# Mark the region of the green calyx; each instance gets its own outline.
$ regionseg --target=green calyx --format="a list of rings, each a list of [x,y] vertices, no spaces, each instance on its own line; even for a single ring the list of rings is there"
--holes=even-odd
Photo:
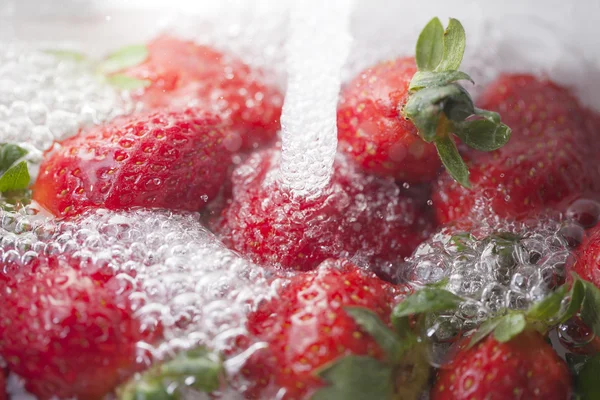
[[[520,334],[528,327],[545,333],[552,327],[565,322],[579,313],[581,319],[596,335],[600,334],[600,290],[590,282],[581,279],[578,275],[573,273],[571,283],[566,283],[540,301],[531,306],[526,312],[509,310],[503,314],[484,322],[472,336],[469,344],[470,348],[491,333],[498,342],[507,342]]]
[[[185,387],[208,393],[216,391],[225,379],[225,374],[222,361],[219,357],[210,352],[204,347],[199,347],[179,354],[171,360],[155,366],[127,382],[117,390],[119,400],[176,400],[181,398],[181,389]]]
[[[113,87],[120,90],[132,90],[141,89],[149,86],[151,82],[148,80],[134,78],[118,72],[138,65],[146,61],[149,55],[148,48],[144,45],[130,45],[121,48],[111,53],[100,61],[92,60],[82,53],[74,51],[62,49],[49,49],[44,52],[62,60],[66,60],[74,62],[86,62],[93,68],[97,76]]]
[[[393,400],[417,400],[427,385],[430,374],[430,368],[427,358],[427,351],[426,344],[410,329],[407,318],[403,324],[399,323],[400,329],[390,329],[376,314],[369,310],[361,307],[345,307],[346,311],[355,321],[360,328],[374,339],[383,351],[385,355],[384,359],[380,360],[370,356],[354,355],[343,356],[320,368],[316,373],[326,384],[313,395],[312,400],[368,400],[372,399]]]
[[[28,152],[21,147],[13,144],[4,143],[0,143],[0,204],[4,207],[10,205],[24,204],[29,202],[30,196],[30,192],[28,188],[30,181],[30,177],[27,163],[24,159]]]
[[[471,95],[457,82],[465,80],[473,82],[469,75],[458,70],[463,58],[466,42],[465,31],[458,20],[451,18],[448,26],[445,31],[440,21],[436,16],[425,26],[418,39],[416,49],[416,61],[418,70],[411,80],[409,87],[409,98],[400,111],[402,116],[412,121],[417,128],[420,136],[424,141],[435,145],[442,162],[452,177],[463,186],[470,187],[468,168],[459,153],[454,141],[453,134],[469,147],[483,151],[494,151],[507,143],[511,134],[510,128],[501,123],[499,114],[475,108]]]

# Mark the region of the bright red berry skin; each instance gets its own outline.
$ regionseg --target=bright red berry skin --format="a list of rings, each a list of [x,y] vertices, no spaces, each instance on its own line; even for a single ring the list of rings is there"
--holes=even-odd
[[[285,395],[281,398],[286,400],[307,398],[324,383],[315,374],[316,369],[340,357],[347,355],[369,355],[381,359],[384,354],[373,338],[360,329],[352,318],[342,308],[349,306],[358,306],[366,308],[377,314],[384,322],[389,323],[389,315],[397,296],[406,293],[348,262],[328,260],[312,271],[296,275],[280,291],[278,297],[259,305],[258,309],[249,315],[247,324],[249,332],[256,340],[266,342],[269,346],[257,351],[247,362],[243,370],[244,376],[249,380],[251,389],[246,398],[276,398],[269,390],[285,389]]]
[[[91,128],[63,142],[52,151],[46,154],[37,180],[33,186],[33,198],[55,215],[62,216],[77,214],[87,207],[104,207],[110,209],[120,209],[137,206],[197,211],[217,195],[226,176],[228,167],[231,163],[231,153],[227,148],[227,137],[218,118],[204,114],[193,108],[184,111],[160,111],[119,118],[108,124]]]
[[[528,75],[503,75],[487,87],[479,102],[479,107],[501,113],[503,122],[512,128],[512,136],[507,145],[491,153],[469,151],[464,155],[469,159],[471,190],[462,187],[446,173],[442,174],[434,187],[433,199],[438,221],[444,223],[470,214],[477,201],[500,217],[522,219],[548,208],[563,210],[573,199],[585,194],[598,191],[600,179],[599,167],[592,162],[594,151],[591,145],[600,131],[600,125],[594,122],[589,111],[582,107],[568,90],[548,80]]]
[[[337,115],[338,133],[341,149],[348,154],[367,172],[385,176],[390,176],[404,182],[412,183],[429,181],[435,178],[441,165],[435,146],[425,142],[419,137],[415,126],[400,115],[400,109],[407,101],[409,84],[417,69],[414,58],[401,58],[380,63],[361,72],[343,89]]]
[[[115,277],[98,271],[88,274],[67,261],[51,260],[38,265],[34,272],[0,290],[0,300],[4,308],[0,320],[0,356],[7,362],[9,369],[24,379],[26,389],[40,399],[61,398],[100,399],[118,384],[140,368],[136,363],[136,342],[143,340],[152,340],[154,333],[143,332],[139,322],[134,317],[126,286]]]
[[[220,52],[210,47],[201,45],[167,36],[161,36],[148,43],[149,57],[144,63],[121,72],[135,78],[149,80],[151,84],[135,96],[147,106],[153,108],[197,106],[218,114],[227,123],[232,125],[231,129],[235,136],[235,145],[250,148],[274,138],[279,126],[283,96],[275,85],[268,82],[262,71],[252,68],[235,57]]]
[[[595,285],[600,288],[600,225],[596,225],[596,226],[586,231],[583,241],[577,249],[575,254],[574,263],[571,270],[575,272],[583,279],[591,282]]]
[[[364,174],[342,156],[338,156],[334,165],[334,174],[328,187],[319,196],[306,198],[291,195],[277,180],[280,151],[276,149],[269,149],[253,155],[233,172],[232,198],[213,225],[228,246],[248,256],[257,263],[282,267],[286,269],[311,270],[327,258],[350,258],[361,266],[368,265],[375,269],[387,263],[397,263],[410,253],[432,230],[432,223],[423,200],[411,197],[391,180]]]
[[[7,376],[6,378],[6,373],[3,368],[0,367],[0,400],[7,400],[8,396],[6,390],[6,382]]]
[[[514,399],[519,400],[532,399],[555,400],[569,400],[571,393],[571,380],[569,370],[564,362],[537,331],[525,331],[507,343],[499,343],[490,335],[472,348],[459,350],[450,363],[438,370],[437,380],[430,393],[431,400],[499,400]]]

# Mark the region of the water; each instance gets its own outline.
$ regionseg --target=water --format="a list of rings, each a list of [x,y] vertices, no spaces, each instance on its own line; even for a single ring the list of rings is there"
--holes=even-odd
[[[459,334],[477,327],[480,323],[509,309],[524,310],[543,298],[564,281],[566,274],[565,268],[570,255],[570,247],[563,234],[563,223],[557,218],[546,218],[518,223],[499,222],[493,219],[470,220],[462,225],[445,227],[419,246],[408,260],[402,278],[418,288],[447,278],[447,289],[465,298],[466,302],[455,311],[444,313],[430,321],[428,334],[438,343],[452,342]]]
[[[107,2],[93,2],[92,8],[77,0],[77,12],[62,10],[49,2],[40,8],[38,1],[9,1],[0,5],[0,32],[30,44],[0,44],[0,141],[18,142],[28,148],[32,171],[53,142],[75,134],[81,126],[101,123],[135,107],[125,95],[98,81],[87,65],[56,59],[37,50],[39,41],[51,37],[71,42],[97,56],[129,42],[144,42],[162,29],[233,52],[254,66],[268,67],[277,81],[288,85],[283,134],[285,153],[281,180],[295,193],[304,195],[322,189],[330,179],[335,148],[335,107],[340,86],[362,69],[382,59],[411,53],[417,32],[433,14],[460,17],[469,33],[465,69],[477,79],[476,90],[503,70],[540,71],[574,86],[589,104],[598,105],[599,92],[593,84],[597,69],[592,54],[582,55],[584,49],[593,48],[587,38],[598,37],[586,24],[569,24],[576,7],[565,10],[544,8],[542,16],[513,19],[512,12],[539,13],[533,2],[509,4],[499,13],[500,5],[481,6],[465,1],[459,5],[441,2],[431,7],[395,2],[357,0],[355,12],[350,16],[349,1],[313,2],[319,16],[311,19],[307,2],[264,1],[254,4],[244,1],[200,2],[184,12],[181,4],[172,6],[180,11],[143,13],[131,3],[132,10],[115,12]],[[31,206],[17,211],[0,211],[0,256],[14,274],[39,253],[67,254],[72,252],[89,268],[106,264],[123,280],[140,286],[131,296],[145,301],[134,313],[145,326],[164,325],[164,340],[158,343],[139,343],[140,355],[149,351],[156,359],[169,358],[174,352],[202,343],[222,351],[231,351],[236,337],[245,335],[245,315],[261,299],[272,296],[279,282],[266,271],[223,247],[203,226],[198,215],[155,211],[109,212],[105,210],[85,214],[72,221],[52,221]],[[551,220],[535,225],[499,225],[489,220],[479,227],[482,234],[497,228],[526,234],[515,251],[516,262],[507,265],[490,251],[489,245],[474,244],[461,254],[448,242],[448,233],[442,231],[420,247],[409,261],[409,279],[416,287],[448,276],[450,289],[472,300],[455,313],[443,314],[431,322],[436,361],[446,356],[449,344],[459,332],[471,328],[503,307],[524,308],[550,291],[552,273],[562,274],[568,245],[558,237],[559,224]],[[582,216],[597,213],[596,206],[583,205],[572,213]],[[227,363],[227,369],[235,375],[244,356]],[[19,393],[17,376],[10,376],[10,392]],[[282,47],[290,30],[293,38],[287,50]],[[574,339],[567,325],[561,338]],[[50,9],[55,20],[40,17]],[[593,19],[594,13],[586,9],[579,12]],[[232,399],[240,396],[228,391],[225,396]],[[187,393],[188,398],[198,398],[198,393]],[[62,43],[50,43],[50,47],[61,47]],[[575,338],[579,342],[587,342],[588,338]]]
[[[286,45],[288,82],[281,120],[282,128],[281,182],[296,195],[308,195],[317,193],[327,185],[333,173],[333,165],[337,144],[336,112],[341,83],[341,71],[350,49],[351,39],[349,31],[351,0],[335,0],[324,3],[317,0],[305,2],[296,2],[291,9],[290,34]]]
[[[133,104],[94,74],[89,64],[57,58],[31,46],[6,43],[0,43],[0,121],[0,142],[19,143],[29,151],[27,158],[33,168],[30,169],[34,178],[37,171],[35,167],[41,160],[41,154],[52,146],[53,142],[63,140],[77,133],[80,128],[109,120],[132,109]]]

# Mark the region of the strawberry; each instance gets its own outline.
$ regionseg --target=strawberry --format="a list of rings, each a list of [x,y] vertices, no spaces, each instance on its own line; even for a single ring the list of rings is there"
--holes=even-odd
[[[7,376],[6,378],[6,373],[3,368],[0,368],[0,400],[7,400],[8,396],[6,390],[7,383],[6,382]]]
[[[455,142],[457,136],[467,145],[485,151],[493,150],[505,144],[510,135],[510,129],[501,123],[498,115],[475,108],[467,91],[455,82],[472,79],[466,74],[457,70],[461,63],[466,41],[464,29],[458,20],[452,18],[445,33],[439,19],[434,18],[422,31],[417,44],[415,58],[409,57],[385,61],[362,71],[343,89],[337,115],[340,148],[347,153],[366,171],[411,183],[424,182],[434,179],[441,165],[438,155],[451,176],[464,186],[469,186],[469,173],[457,150]]]
[[[590,144],[600,125],[590,123],[589,111],[582,107],[570,91],[547,79],[526,75],[503,75],[487,87],[479,102],[481,106],[501,113],[505,122],[511,126],[514,132],[509,143],[501,149],[485,154],[472,151],[464,155],[470,160],[472,190],[468,190],[456,184],[449,175],[443,174],[438,180],[433,193],[433,199],[438,219],[441,223],[457,219],[472,212],[474,207],[486,206],[486,210],[504,218],[525,218],[549,208],[563,211],[573,199],[589,192],[597,192],[600,188],[600,175],[598,167],[592,162],[594,150]]]
[[[569,400],[571,393],[571,378],[566,364],[558,356],[540,333],[532,330],[527,330],[506,342],[499,342],[491,334],[473,347],[460,349],[449,363],[440,368],[436,382],[430,393],[432,400],[491,400],[520,399]]]
[[[574,262],[571,268],[572,271],[575,272],[584,279],[589,281],[600,288],[600,225],[596,225],[596,226],[587,230],[581,245],[576,249]]]
[[[431,143],[427,143],[420,138],[414,124],[399,114],[398,107],[406,103],[409,95],[409,84],[417,69],[414,58],[408,57],[383,62],[362,71],[343,88],[337,114],[338,134],[341,150],[349,154],[365,171],[385,176],[392,176],[399,180],[412,183],[432,180],[436,176],[441,164],[435,146]]]
[[[28,274],[0,290],[0,301],[3,305],[3,312],[0,321],[0,356],[5,359],[10,370],[24,379],[26,389],[41,399],[57,398],[71,398],[100,399],[136,370],[137,342],[153,340],[158,331],[152,329],[145,331],[134,317],[132,305],[128,297],[130,290],[114,275],[98,271],[88,273],[68,257],[44,259]]]
[[[279,149],[268,149],[254,154],[234,170],[232,180],[232,198],[219,217],[212,221],[214,229],[220,233],[224,242],[231,248],[248,256],[257,263],[298,270],[310,270],[328,258],[350,257],[362,266],[369,266],[379,271],[391,264],[395,266],[417,246],[428,235],[432,227],[425,201],[412,196],[391,180],[363,174],[340,154],[334,164],[334,173],[329,186],[316,196],[307,198],[294,195],[278,181],[278,168],[280,153]]]
[[[242,371],[251,384],[246,398],[274,398],[289,399],[312,398],[318,399],[337,398],[334,394],[364,384],[363,393],[371,392],[372,398],[389,399],[393,397],[377,397],[394,391],[394,375],[400,371],[393,369],[386,370],[385,361],[386,357],[394,358],[385,345],[381,345],[375,332],[393,333],[387,329],[391,307],[405,289],[393,286],[345,261],[328,260],[313,271],[296,275],[280,291],[278,297],[259,305],[257,309],[249,315],[247,324],[249,332],[257,341],[264,342],[269,346],[256,351],[248,360]],[[415,380],[402,381],[398,377],[399,389],[405,391],[406,399],[416,398],[421,385],[427,380],[427,367],[425,362],[406,375]],[[345,385],[331,376],[336,367],[344,369]],[[355,370],[360,365],[373,367],[371,371]],[[367,318],[372,322],[371,330],[364,325]],[[390,392],[382,391],[386,387]]]
[[[283,97],[279,90],[273,85],[268,83],[262,71],[250,67],[237,58],[220,52],[210,47],[201,45],[167,36],[160,36],[147,44],[148,58],[142,63],[124,70],[119,73],[133,78],[146,80],[148,85],[145,89],[134,93],[135,97],[148,107],[152,108],[197,106],[206,110],[216,111],[226,123],[232,124],[232,130],[236,135],[234,142],[237,147],[251,148],[274,137],[278,129]]]
[[[189,210],[198,210],[217,195],[226,176],[232,153],[226,147],[227,136],[219,119],[194,109],[187,109],[183,111],[160,111],[119,118],[108,124],[95,127],[63,142],[45,156],[40,168],[40,174],[33,187],[33,198],[56,216],[76,215],[86,207],[104,207],[110,209],[119,209],[136,206]]]

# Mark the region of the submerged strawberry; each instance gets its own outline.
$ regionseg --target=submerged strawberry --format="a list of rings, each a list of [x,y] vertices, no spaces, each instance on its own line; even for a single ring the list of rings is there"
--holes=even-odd
[[[46,154],[41,166],[38,178],[33,187],[33,198],[54,214],[58,216],[77,214],[87,207],[104,207],[110,209],[119,209],[136,206],[197,211],[218,194],[231,162],[231,153],[227,148],[228,137],[219,118],[203,113],[195,108],[182,111],[160,111],[119,118],[108,124],[92,128],[57,145],[55,150]]]
[[[527,330],[506,342],[500,342],[490,335],[473,347],[459,350],[450,362],[440,368],[436,382],[430,393],[432,400],[485,400],[523,399],[568,400],[571,394],[571,378],[566,364],[558,356],[540,333],[532,330]]]
[[[232,130],[236,135],[236,144],[249,148],[272,139],[279,128],[279,121],[283,100],[283,96],[273,84],[269,84],[262,71],[252,68],[235,57],[220,52],[210,47],[201,45],[167,36],[160,36],[147,44],[148,57],[143,63],[120,72],[127,76],[148,81],[148,86],[135,96],[150,108],[197,106],[208,111],[215,112],[226,122],[232,124]]]
[[[6,378],[6,373],[3,368],[0,367],[0,400],[7,400],[8,396],[6,390],[6,382],[7,376]]]
[[[600,225],[596,225],[596,226],[586,231],[583,241],[576,251],[574,264],[571,269],[582,277],[582,278],[591,282],[595,285],[600,288]]]
[[[328,187],[314,197],[295,196],[278,181],[278,168],[280,153],[277,149],[270,149],[254,154],[233,172],[232,198],[214,225],[228,246],[248,256],[256,262],[278,266],[288,269],[309,270],[328,258],[349,258],[363,266],[369,266],[378,271],[389,264],[397,265],[406,256],[428,235],[432,227],[424,200],[414,197],[391,180],[363,174],[342,156],[338,156],[334,164],[334,174]]]
[[[110,274],[97,271],[89,274],[68,259],[46,259],[36,266],[33,272],[8,285],[0,291],[0,300],[3,305],[2,317],[0,321],[0,356],[5,359],[10,370],[24,379],[26,389],[42,399],[63,398],[100,399],[136,370],[137,342],[142,340],[151,341],[154,334],[149,331],[143,332],[139,321],[134,318],[126,284]]]
[[[528,75],[504,75],[488,86],[480,101],[481,106],[500,113],[513,130],[512,138],[506,146],[491,153],[470,152],[465,155],[470,161],[472,190],[468,190],[455,183],[449,175],[445,174],[440,177],[434,190],[433,198],[438,220],[443,223],[470,214],[477,202],[501,217],[518,218],[529,217],[547,208],[563,211],[572,199],[590,192],[597,192],[600,188],[600,171],[594,163],[594,139],[600,131],[600,125],[593,124],[588,112],[568,90],[548,80]]]
[[[247,361],[242,371],[250,383],[250,391],[245,395],[250,398],[313,399],[344,398],[363,398],[392,399],[395,391],[401,391],[406,399],[416,399],[427,377],[428,367],[424,359],[409,358],[406,353],[401,358],[399,344],[395,343],[394,334],[387,327],[392,306],[403,289],[391,286],[348,262],[329,260],[313,271],[297,275],[279,292],[279,297],[261,304],[248,318],[248,330],[257,340],[266,342],[269,346],[255,352]],[[370,397],[338,397],[353,391],[358,387],[363,394],[370,393]],[[380,335],[388,335],[386,343],[380,342]],[[408,370],[400,368],[403,361],[405,367],[412,366]]]
[[[469,186],[469,173],[456,148],[455,137],[460,138],[466,145],[485,151],[493,150],[505,144],[510,135],[510,129],[501,123],[497,114],[475,108],[467,91],[456,83],[461,80],[472,80],[467,74],[458,71],[465,47],[465,32],[457,20],[452,18],[445,33],[439,19],[434,18],[422,31],[416,46],[416,58],[402,58],[380,63],[359,73],[343,90],[337,116],[340,148],[349,154],[366,171],[412,183],[433,180],[441,165],[438,155],[451,176],[464,186]]]

